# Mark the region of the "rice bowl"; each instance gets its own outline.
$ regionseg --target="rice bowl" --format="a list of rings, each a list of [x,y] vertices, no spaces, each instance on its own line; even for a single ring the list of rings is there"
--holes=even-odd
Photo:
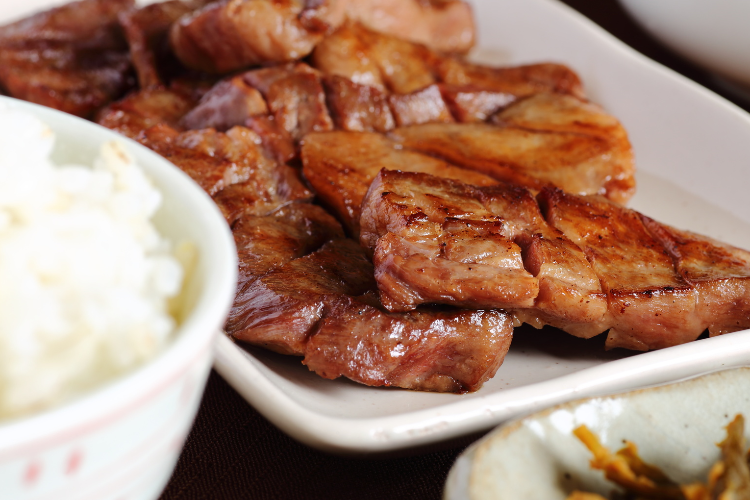
[[[154,215],[153,224],[174,249],[181,241],[194,241],[197,259],[184,284],[179,304],[169,303],[178,326],[166,347],[150,361],[56,408],[0,423],[0,490],[10,498],[155,498],[168,480],[193,419],[213,360],[213,344],[233,297],[236,280],[236,253],[229,229],[212,201],[187,176],[156,154],[99,126],[53,110],[0,96],[0,105],[28,111],[48,125],[59,137],[50,157],[57,164],[91,165],[101,146],[112,140],[120,140],[163,196],[163,204]]]

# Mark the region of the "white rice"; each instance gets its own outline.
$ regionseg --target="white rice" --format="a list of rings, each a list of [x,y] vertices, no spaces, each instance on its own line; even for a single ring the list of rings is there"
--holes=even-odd
[[[162,349],[176,326],[168,311],[168,300],[180,291],[183,272],[167,240],[160,236],[150,220],[161,203],[161,195],[118,142],[104,144],[93,166],[54,165],[49,158],[55,141],[53,132],[37,118],[20,111],[0,108],[0,418],[17,416],[63,402],[146,361]]]

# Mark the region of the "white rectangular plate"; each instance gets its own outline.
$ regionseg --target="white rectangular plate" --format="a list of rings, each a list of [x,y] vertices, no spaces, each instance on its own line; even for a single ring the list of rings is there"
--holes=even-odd
[[[396,450],[433,443],[491,428],[505,420],[564,401],[659,383],[750,362],[750,332],[741,332],[654,352],[635,355],[620,349],[604,353],[602,337],[587,342],[548,328],[541,331],[525,328],[518,330],[508,355],[495,377],[476,393],[463,395],[422,393],[396,389],[368,388],[345,380],[327,381],[310,372],[295,359],[253,348],[241,349],[225,337],[220,338],[215,367],[252,405],[288,434],[312,446],[340,453],[367,453]],[[695,84],[637,54],[576,12],[553,0],[478,0],[474,2],[479,32],[479,48],[473,57],[482,61],[501,65],[554,60],[569,65],[580,75],[592,100],[601,104],[624,123],[634,144],[638,168],[638,193],[630,205],[660,221],[705,234],[750,249],[750,117],[741,110]]]
[[[541,330],[519,328],[503,367],[479,392],[464,395],[438,394],[365,387],[345,380],[327,381],[309,372],[298,360],[257,349],[241,349],[224,336],[219,338],[215,368],[260,412],[290,435],[314,447],[341,453],[368,453],[390,451],[425,445],[485,430],[511,418],[568,400],[674,380],[726,367],[750,363],[750,332],[741,332],[654,352],[634,355],[622,350],[603,352],[603,338],[583,341],[551,329]],[[582,77],[591,98],[623,121],[634,144],[638,168],[638,193],[630,205],[660,221],[705,234],[750,249],[750,197],[746,193],[750,179],[750,118],[746,113],[695,84],[642,57],[575,12],[554,0],[478,0],[474,2],[479,32],[479,48],[473,57],[492,64],[516,64],[551,60],[569,65]],[[0,4],[0,23],[64,0],[30,0],[22,5],[12,2]]]

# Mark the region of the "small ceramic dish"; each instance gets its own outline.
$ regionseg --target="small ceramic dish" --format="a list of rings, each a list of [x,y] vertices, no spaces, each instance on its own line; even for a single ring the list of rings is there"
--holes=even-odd
[[[611,396],[590,398],[559,405],[503,425],[475,443],[460,456],[449,473],[444,494],[444,500],[563,500],[575,489],[608,495],[617,488],[603,478],[602,472],[588,466],[592,455],[571,431],[583,423],[599,437],[600,441],[613,452],[621,448],[624,440],[635,442],[643,460],[659,467],[674,480],[681,484],[706,479],[709,468],[719,457],[718,443],[726,437],[725,427],[738,414],[750,416],[750,368],[745,367],[713,373],[685,381]],[[750,433],[750,429],[745,428],[746,438]]]

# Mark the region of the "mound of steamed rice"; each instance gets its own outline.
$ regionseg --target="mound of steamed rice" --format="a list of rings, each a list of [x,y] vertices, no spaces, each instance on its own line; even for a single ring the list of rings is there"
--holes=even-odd
[[[183,272],[167,240],[160,236],[150,220],[161,203],[161,196],[119,142],[104,143],[93,166],[52,164],[50,157],[55,140],[53,132],[34,116],[15,110],[0,108],[0,419],[16,416],[64,402],[146,361],[162,349],[176,326],[169,312],[169,299],[180,291]]]

